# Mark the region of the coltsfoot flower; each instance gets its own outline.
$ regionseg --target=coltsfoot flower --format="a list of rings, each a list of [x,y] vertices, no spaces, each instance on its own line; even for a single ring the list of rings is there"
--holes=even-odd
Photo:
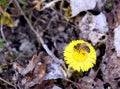
[[[86,42],[83,40],[74,40],[68,44],[65,48],[64,53],[64,60],[66,61],[66,65],[67,63],[69,67],[74,68],[72,69],[79,71],[77,72],[82,71],[85,72],[83,71],[88,71],[89,69],[93,67],[96,62],[96,52],[94,48],[90,43]]]

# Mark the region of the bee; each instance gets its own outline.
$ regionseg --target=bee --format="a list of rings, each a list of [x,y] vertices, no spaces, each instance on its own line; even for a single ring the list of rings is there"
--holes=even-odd
[[[79,43],[73,47],[75,48],[73,49],[80,51],[81,49],[86,50],[89,54],[90,52],[90,50],[88,46],[86,45],[88,44],[82,43],[83,44]]]

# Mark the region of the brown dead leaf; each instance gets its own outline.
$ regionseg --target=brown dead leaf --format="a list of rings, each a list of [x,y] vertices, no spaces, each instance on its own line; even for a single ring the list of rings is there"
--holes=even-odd
[[[43,78],[45,74],[46,69],[46,65],[44,64],[38,63],[35,68],[34,72],[33,73],[29,75],[27,73],[27,76],[22,80],[22,84],[25,85],[26,88],[24,89],[27,89],[34,86],[34,85],[39,84],[43,81]]]
[[[47,64],[52,63],[52,59],[53,60],[51,56],[44,54],[46,53],[40,52],[39,55],[38,55],[41,60],[41,62]]]
[[[46,69],[46,65],[45,64],[41,64],[39,62],[34,71],[35,76],[39,78],[39,79],[43,78],[43,77],[45,74]]]
[[[26,76],[22,79],[22,85],[26,86],[25,87],[25,89],[27,89],[34,86],[34,85],[39,84],[43,81],[43,78],[46,72],[46,64],[42,64],[42,62],[39,62],[39,57],[36,55],[35,54],[30,62],[29,60],[29,63],[26,68],[22,70],[21,74]]]
[[[34,69],[38,61],[38,59],[37,55],[34,55],[32,59],[32,60],[29,61],[29,63],[26,68],[22,70],[21,74],[24,75],[25,75]]]
[[[21,73],[23,69],[23,67],[21,66],[16,62],[13,63],[13,68],[18,70],[19,73]]]
[[[44,80],[40,83],[42,84],[37,84],[34,89],[41,89],[39,88],[43,89],[46,89],[54,84],[55,80]]]
[[[113,59],[113,63],[111,64],[113,69],[112,69],[111,73],[114,78],[115,80],[115,78],[119,78],[120,76],[119,72],[120,74],[120,60],[116,58],[117,59]]]
[[[35,4],[34,8],[38,11],[40,11],[42,2],[38,1],[40,0],[36,0],[32,2]]]

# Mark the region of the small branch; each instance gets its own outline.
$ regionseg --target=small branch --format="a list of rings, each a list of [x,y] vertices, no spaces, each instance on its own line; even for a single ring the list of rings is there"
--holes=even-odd
[[[98,73],[100,70],[100,65],[99,67],[95,73],[92,77],[93,81],[95,79],[98,74]]]
[[[5,42],[6,39],[3,31],[3,25],[1,23],[0,28],[0,30],[2,38]]]
[[[0,80],[13,87],[16,89],[17,89],[13,84],[7,81],[0,77]]]
[[[5,39],[5,38],[3,30],[3,25],[1,24],[0,27],[0,32],[3,39],[4,41]],[[3,10],[0,6],[0,16],[2,12],[3,15]],[[1,21],[0,22],[1,23]]]
[[[51,1],[51,2],[46,4],[42,9],[41,7],[41,11],[42,11],[47,8],[54,6],[56,2],[57,4],[58,1],[62,1],[60,0],[55,0]]]
[[[0,13],[4,14],[3,13],[3,10],[1,6],[0,7]]]
[[[65,78],[64,81],[65,79],[68,83],[69,82],[74,85],[77,89],[81,89],[81,88],[80,84],[70,80]]]
[[[64,0],[62,0],[60,6],[60,11],[62,14],[63,3],[64,5]]]

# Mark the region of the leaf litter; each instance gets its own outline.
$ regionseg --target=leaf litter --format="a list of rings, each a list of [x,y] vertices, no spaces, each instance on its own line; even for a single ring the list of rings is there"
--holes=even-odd
[[[0,43],[3,44],[0,49],[0,88],[3,89],[120,89],[120,65],[119,63],[120,57],[119,50],[120,52],[119,41],[120,41],[119,37],[119,33],[120,15],[119,17],[120,9],[120,0],[95,0],[91,1],[87,0],[86,1],[76,0],[78,1],[72,0],[44,0],[40,1],[36,0],[36,3],[32,0],[24,1],[18,0],[12,1],[14,0],[7,0],[9,6],[5,7],[0,3],[0,4],[5,13],[8,13],[9,15],[7,19],[13,21],[16,25],[11,24],[7,23],[8,24],[0,23],[0,39],[4,40]],[[95,66],[87,72],[81,73],[76,72],[69,78],[67,78],[66,70],[68,65],[65,64],[63,55],[63,51],[66,45],[71,41],[77,39],[81,39],[89,42],[95,47],[97,54],[97,62]],[[65,10],[66,7],[69,10]]]

